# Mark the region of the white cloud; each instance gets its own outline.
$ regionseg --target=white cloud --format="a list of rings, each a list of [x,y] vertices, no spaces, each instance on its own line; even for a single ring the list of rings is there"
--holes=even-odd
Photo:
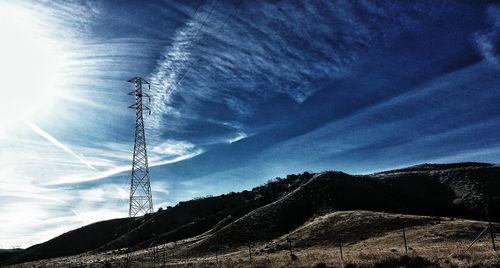
[[[105,169],[101,168],[101,171],[97,172],[80,171],[69,174],[64,174],[50,178],[41,184],[45,185],[55,185],[98,180],[108,178],[111,176],[130,171],[131,167],[131,160],[125,156],[126,154],[114,161],[110,159],[102,159],[101,157],[111,153],[114,150],[104,150],[101,152],[96,149],[91,150],[98,155],[93,158],[92,163],[97,163],[105,161],[110,161],[107,165],[109,168]],[[173,163],[191,158],[202,153],[203,150],[186,141],[167,140],[159,145],[153,147],[149,152],[149,166],[152,167]],[[114,147],[121,147],[115,144]],[[120,151],[118,151],[118,155],[120,155]],[[131,156],[131,152],[127,154]]]
[[[174,157],[186,155],[191,154],[194,152],[198,151],[199,149],[195,147],[195,145],[186,141],[181,141],[173,140],[169,139],[160,144],[155,146],[152,148],[152,152],[156,154],[160,157]]]
[[[64,184],[77,183],[102,179],[130,170],[130,165],[122,166],[115,166],[109,169],[96,173],[91,174],[84,172],[76,173],[69,175],[62,175],[49,180],[43,183],[43,185],[53,185]]]
[[[498,40],[500,33],[498,29],[500,25],[500,7],[497,5],[490,5],[486,10],[486,21],[490,24],[489,29],[485,29],[475,33],[473,36],[473,41],[476,49],[483,58],[489,62],[493,64],[498,65],[498,59],[496,51],[495,44]]]
[[[474,40],[476,48],[483,58],[489,62],[494,64],[498,64],[498,62],[497,58],[495,54],[495,50],[494,45],[492,41],[487,35],[483,34],[476,34],[474,38]]]
[[[155,72],[150,79],[151,85],[152,103],[151,128],[154,136],[158,136],[160,126],[162,126],[162,115],[168,113],[172,115],[179,114],[175,109],[169,106],[171,100],[170,98],[173,91],[177,90],[177,85],[186,74],[188,63],[191,57],[190,49],[193,43],[199,36],[199,31],[211,12],[209,12],[202,7],[200,12],[177,31],[173,38],[172,44],[166,48],[161,58],[158,62],[158,66]]]
[[[32,122],[30,121],[23,121],[23,124],[24,123],[28,126],[36,133],[47,140],[71,155],[77,159],[83,164],[89,168],[95,171],[97,171],[93,166],[84,159],[78,155],[54,137],[42,129]]]
[[[83,218],[79,217],[75,211],[68,208],[68,204],[55,198],[48,197],[41,195],[32,194],[14,197],[10,197],[10,201],[0,208],[0,213],[2,217],[0,225],[0,244],[1,248],[13,246],[20,246],[24,247],[47,240],[66,231],[79,227],[87,223]]]
[[[170,191],[167,183],[163,181],[154,180],[153,182],[152,180],[152,185],[151,187],[153,191],[154,192],[155,192],[168,195],[169,193],[170,195]]]
[[[128,200],[127,188],[125,184],[104,184],[99,186],[81,190],[72,190],[78,193],[78,196],[75,201],[103,202],[108,202],[113,199],[118,200]]]
[[[247,136],[247,134],[243,132],[238,132],[236,136],[235,137],[228,140],[229,143],[233,143],[242,139],[246,138]]]
[[[487,17],[490,22],[495,28],[494,30],[498,30],[498,27],[500,27],[500,6],[498,5],[490,5],[487,9]]]

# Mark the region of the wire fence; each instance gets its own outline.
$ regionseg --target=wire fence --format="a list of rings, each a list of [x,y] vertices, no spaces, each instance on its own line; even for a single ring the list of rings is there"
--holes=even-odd
[[[490,253],[497,256],[500,265],[500,258],[496,242],[496,230],[500,229],[500,224],[468,221],[468,225],[461,225],[455,230],[450,230],[436,229],[435,225],[446,221],[454,223],[454,219],[439,219],[432,223],[427,223],[420,225],[403,224],[390,230],[370,236],[364,230],[356,232],[358,239],[353,239],[349,231],[337,229],[334,235],[320,242],[309,241],[305,246],[302,238],[293,233],[271,241],[256,243],[252,242],[234,247],[220,239],[211,249],[201,251],[188,241],[160,244],[153,240],[147,248],[138,250],[128,249],[122,249],[96,254],[88,253],[70,257],[46,260],[30,263],[16,267],[157,267],[272,267],[276,265],[302,267],[312,267],[341,266],[357,259],[367,259],[390,254],[394,256],[417,256],[425,252],[446,257],[454,256],[466,259],[475,254],[484,253]],[[441,245],[446,245],[446,250],[439,251]],[[456,231],[461,228],[465,229],[461,233]],[[384,239],[385,243],[380,243],[380,238]],[[364,243],[369,240],[374,240],[370,243]],[[269,247],[272,242],[275,247]]]
[[[432,250],[436,241],[424,240],[416,230],[422,231],[426,228],[428,233],[432,233],[435,228],[431,225],[404,225],[379,235],[385,236],[392,244],[387,243],[378,247],[367,247],[360,250],[358,245],[371,237],[361,234],[359,240],[344,240],[349,235],[340,231],[336,232],[336,241],[328,241],[327,249],[323,249],[329,251],[327,255],[313,252],[308,252],[308,248],[325,245],[312,243],[305,247],[299,247],[294,243],[299,239],[290,235],[279,241],[281,246],[266,250],[265,243],[256,244],[252,243],[232,248],[221,241],[209,250],[198,252],[196,248],[192,248],[184,244],[170,243],[158,245],[154,242],[146,249],[130,252],[125,257],[121,258],[111,255],[102,262],[104,267],[230,267],[234,266],[255,267],[270,267],[265,264],[272,263],[271,257],[282,262],[286,262],[291,265],[296,264],[301,268],[301,258],[314,259],[316,254],[317,267],[326,267],[326,263],[338,263],[342,264],[360,256],[367,258],[371,254],[380,254],[379,250],[384,249],[391,254],[407,256],[423,250]],[[497,253],[495,231],[499,226],[488,222],[484,228],[474,236],[474,231],[483,223],[476,223],[476,229],[468,232],[455,241],[449,241],[450,254],[458,255],[487,250]],[[435,233],[433,239],[447,239],[446,235]],[[441,243],[447,244],[446,240]]]

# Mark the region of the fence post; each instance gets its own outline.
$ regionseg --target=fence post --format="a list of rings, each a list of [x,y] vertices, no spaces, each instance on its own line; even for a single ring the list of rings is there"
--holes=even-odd
[[[159,252],[159,248],[158,245],[155,245],[154,251],[155,267],[158,266],[159,266],[160,262]]]
[[[340,256],[342,263],[343,261],[343,254],[342,243],[340,230],[338,236],[339,246]]]
[[[403,225],[403,234],[404,242],[405,252],[406,256],[408,253],[407,242],[405,228]]]
[[[293,260],[293,255],[292,242],[290,237],[286,237],[288,238],[286,239],[288,243],[290,254],[291,259]]]
[[[495,241],[495,237],[492,222],[491,224],[491,220],[492,219],[488,218],[489,222],[489,227],[490,233],[492,244],[493,250],[496,252],[497,251]]]
[[[127,247],[126,265],[126,267],[130,267],[132,264],[132,255],[130,251],[130,247]]]
[[[216,255],[216,261],[217,267],[219,267],[219,263],[218,252],[219,248],[217,247],[215,251]]]
[[[252,255],[251,248],[251,244],[248,244],[249,258],[250,265],[252,266]]]
[[[163,267],[167,266],[166,265],[166,246],[164,246],[163,251]]]

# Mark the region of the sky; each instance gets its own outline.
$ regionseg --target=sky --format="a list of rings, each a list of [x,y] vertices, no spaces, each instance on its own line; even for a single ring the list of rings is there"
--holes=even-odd
[[[498,53],[500,46],[500,5],[487,1],[323,1],[290,1],[204,0],[182,1],[16,1],[0,0],[0,92],[3,99],[0,114],[0,248],[27,247],[96,221],[127,216],[129,183],[134,137],[134,112],[127,108],[134,100],[126,94],[134,88],[127,80],[138,75],[151,83],[151,114],[145,117],[146,132],[155,210],[184,200],[252,188],[278,176],[307,171],[339,170],[354,174],[363,174],[422,163],[473,161],[498,163],[500,159],[500,70]]]

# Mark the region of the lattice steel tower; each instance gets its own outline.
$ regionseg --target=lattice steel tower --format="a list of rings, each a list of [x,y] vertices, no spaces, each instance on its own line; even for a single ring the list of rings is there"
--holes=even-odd
[[[151,112],[149,108],[143,104],[143,97],[148,99],[150,102],[150,96],[143,92],[143,85],[147,85],[150,90],[150,84],[145,80],[139,77],[135,77],[127,81],[134,84],[134,91],[127,94],[135,97],[135,103],[128,108],[134,109],[136,113],[135,128],[135,140],[133,158],[131,177],[130,197],[129,204],[129,217],[134,217],[139,214],[153,213],[153,204],[152,197],[148,164],[143,115],[143,111]]]

